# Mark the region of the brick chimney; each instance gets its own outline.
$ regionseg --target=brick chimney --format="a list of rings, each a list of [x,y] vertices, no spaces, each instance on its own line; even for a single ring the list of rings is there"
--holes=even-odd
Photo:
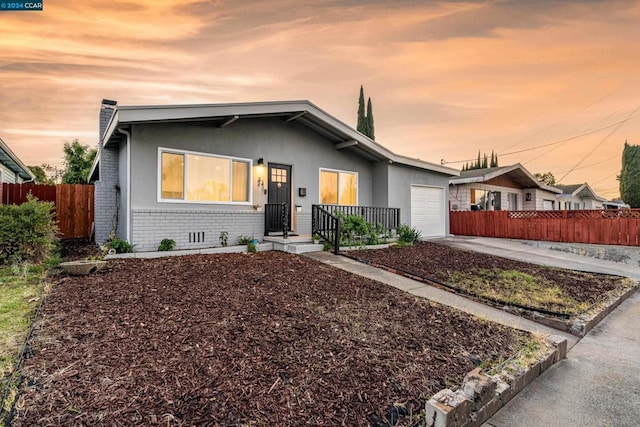
[[[118,235],[120,227],[118,223],[119,213],[117,209],[119,202],[120,195],[118,191],[119,171],[119,147],[112,145],[108,147],[104,147],[104,137],[108,126],[115,112],[117,106],[117,102],[112,100],[103,99],[101,105],[99,117],[99,127],[98,152],[100,157],[99,164],[99,180],[95,182],[94,211],[95,241],[100,244],[104,244],[112,233]]]

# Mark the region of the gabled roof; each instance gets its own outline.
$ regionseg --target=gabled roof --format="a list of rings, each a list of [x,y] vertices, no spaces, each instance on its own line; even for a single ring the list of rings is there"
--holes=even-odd
[[[556,187],[562,190],[562,194],[557,197],[562,198],[571,198],[575,197],[584,198],[589,198],[604,202],[608,199],[598,196],[592,188],[586,183],[582,184],[562,185],[556,185]]]
[[[0,137],[0,162],[6,167],[12,171],[17,174],[24,180],[31,180],[35,179],[35,177],[28,167],[16,156],[4,141]]]
[[[221,127],[230,126],[237,120],[266,117],[277,117],[286,122],[295,122],[310,128],[333,142],[337,150],[349,150],[371,161],[388,161],[440,173],[451,176],[458,176],[458,170],[438,164],[398,155],[322,110],[306,99],[293,101],[216,104],[129,106],[116,106],[111,120],[102,136],[102,142],[105,146],[119,142],[121,136],[117,129],[125,129],[130,125],[140,123],[207,121]],[[89,177],[95,176],[96,161]]]
[[[523,166],[519,163],[516,164],[507,166],[462,171],[459,177],[450,178],[449,183],[452,184],[483,183],[501,176],[506,176],[523,188],[539,188],[556,193],[563,192],[558,188],[541,183]]]

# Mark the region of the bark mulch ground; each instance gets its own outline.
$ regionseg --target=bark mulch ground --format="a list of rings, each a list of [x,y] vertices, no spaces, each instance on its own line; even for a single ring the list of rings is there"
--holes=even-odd
[[[198,255],[147,260],[110,260],[104,271],[88,277],[60,277],[45,304],[23,371],[25,377],[14,426],[52,425],[379,425],[400,412],[391,405],[403,405],[407,412],[420,412],[426,399],[444,387],[460,384],[465,374],[481,362],[490,364],[516,354],[531,338],[526,333],[481,320],[454,310],[415,298],[390,287],[299,256],[275,252],[251,254]]]
[[[83,238],[77,239],[64,239],[60,241],[60,256],[66,261],[73,261],[86,259],[88,258],[101,256],[102,252],[100,248],[96,243]]]
[[[580,310],[601,300],[609,292],[628,282],[622,277],[590,273],[547,267],[466,250],[432,242],[419,242],[409,247],[400,247],[394,246],[383,249],[350,251],[346,255],[363,261],[378,264],[449,285],[482,297],[483,294],[507,302],[515,300],[522,301],[531,307],[574,315]],[[531,290],[533,294],[519,295],[526,290]]]

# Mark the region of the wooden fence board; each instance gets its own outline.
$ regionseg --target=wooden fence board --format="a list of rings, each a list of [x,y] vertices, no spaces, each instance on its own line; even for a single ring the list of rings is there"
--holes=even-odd
[[[640,246],[640,209],[624,209],[626,210],[538,211],[466,211],[462,212],[450,211],[450,232],[455,235],[470,235],[490,237],[552,241],[574,243],[583,243],[617,245]]]
[[[50,201],[55,203],[59,234],[63,238],[87,238],[91,236],[92,225],[94,220],[94,186],[79,184],[59,184],[55,186],[32,184],[2,184],[2,204],[21,204],[27,200],[27,194],[31,193],[41,201]]]

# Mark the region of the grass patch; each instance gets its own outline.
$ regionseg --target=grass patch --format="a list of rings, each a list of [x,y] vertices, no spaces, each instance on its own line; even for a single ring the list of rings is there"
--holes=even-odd
[[[458,271],[450,272],[450,281],[454,286],[479,296],[501,301],[511,304],[517,304],[535,308],[564,313],[571,315],[581,313],[588,309],[590,305],[588,302],[580,302],[570,296],[561,288],[549,280],[542,277],[514,270],[480,269],[473,272],[464,272]]]
[[[0,370],[3,379],[0,393],[4,393],[6,382],[16,364],[24,341],[31,326],[35,312],[47,288],[45,280],[46,272],[46,266],[42,265],[23,264],[19,265],[0,267]],[[5,403],[5,410],[9,409],[15,395],[15,390],[11,390]]]

